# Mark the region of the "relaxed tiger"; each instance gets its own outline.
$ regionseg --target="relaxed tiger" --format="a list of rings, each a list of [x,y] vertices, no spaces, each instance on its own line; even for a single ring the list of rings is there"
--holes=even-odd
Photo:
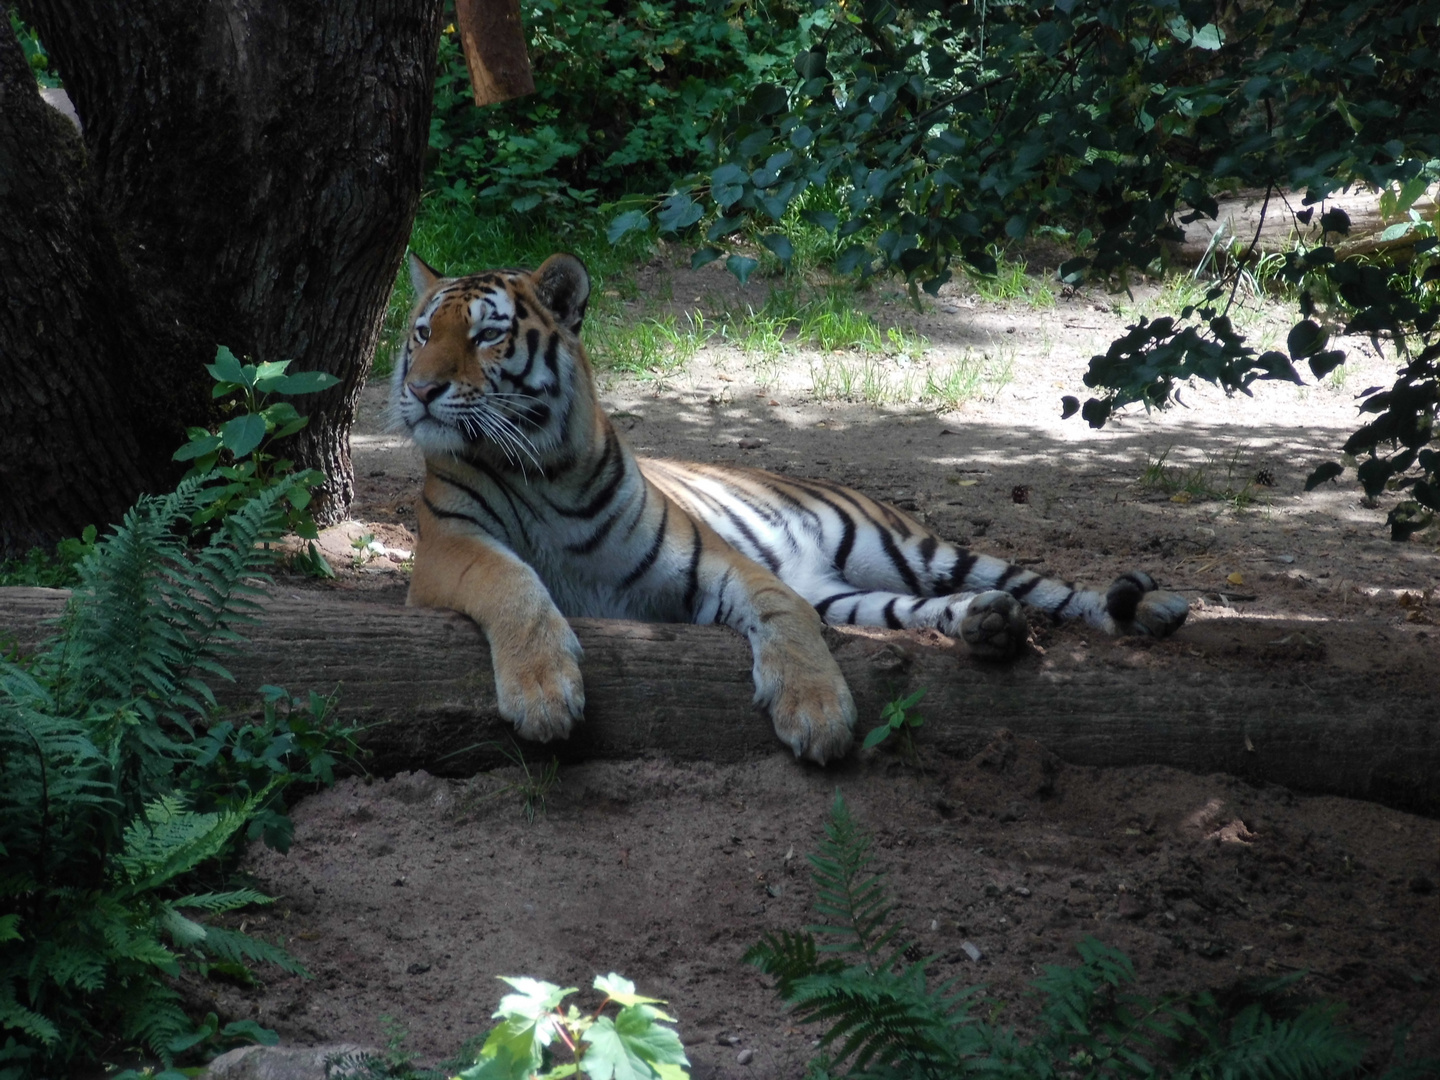
[[[1113,634],[1170,635],[1186,620],[1188,603],[1139,572],[1122,576],[1106,594],[1084,590],[946,543],[901,512],[849,489],[819,480],[797,480],[747,468],[637,458],[599,406],[590,363],[578,336],[589,295],[589,275],[577,258],[559,253],[535,271],[499,270],[446,279],[412,254],[410,268],[418,299],[393,377],[393,416],[423,450],[427,466],[409,603],[464,611],[482,627],[491,646],[500,710],[523,737],[542,741],[566,736],[585,708],[580,646],[564,615],[724,624],[749,639],[757,699],[793,752],[823,763],[847,752],[856,718],[852,697],[822,638],[822,622],[906,628],[933,627],[964,639],[977,654],[1007,658],[1023,648],[1028,629],[1021,603],[1061,619],[1082,619]]]

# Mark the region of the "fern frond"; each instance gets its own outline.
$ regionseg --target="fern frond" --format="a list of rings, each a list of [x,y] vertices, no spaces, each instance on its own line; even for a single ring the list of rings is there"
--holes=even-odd
[[[887,902],[882,873],[868,871],[873,860],[870,837],[855,822],[838,791],[826,827],[826,836],[818,852],[808,857],[817,895],[814,906],[817,913],[833,921],[806,927],[811,933],[836,938],[816,946],[822,952],[862,953],[871,966],[876,966],[881,954],[900,928],[888,925],[892,907]]]
[[[171,901],[172,906],[177,909],[194,909],[212,913],[222,913],[254,905],[267,905],[275,902],[275,898],[252,889],[240,889],[222,893],[193,894]]]
[[[806,931],[795,933],[783,930],[777,935],[767,932],[758,943],[750,948],[742,958],[742,962],[758,967],[761,971],[777,980],[775,990],[785,1000],[791,1000],[795,983],[805,977],[824,974],[837,974],[844,970],[844,963],[837,959],[820,960],[814,937]]]
[[[205,938],[200,945],[202,950],[216,958],[247,966],[253,963],[260,963],[273,965],[288,973],[308,977],[309,973],[303,965],[282,948],[241,932],[215,926],[207,926]]]
[[[1180,1078],[1222,1076],[1245,1080],[1327,1080],[1352,1074],[1360,1065],[1364,1055],[1364,1043],[1336,1022],[1338,1009],[1330,1005],[1310,1006],[1291,1019],[1275,1020],[1257,1003],[1243,1009],[1232,1021],[1226,1042],[1175,1075]]]
[[[929,1068],[957,1069],[967,1060],[986,1053],[986,1042],[966,1013],[973,989],[946,996],[927,989],[923,967],[916,966],[898,974],[853,966],[841,972],[806,977],[796,981],[791,998],[797,1019],[831,1024],[820,1040],[823,1046],[840,1043],[836,1059],[853,1058],[857,1067],[864,1069],[873,1061],[890,1066],[902,1060]]]
[[[256,810],[276,787],[278,782],[272,783],[231,810],[215,813],[199,813],[186,809],[180,799],[167,795],[145,806],[144,820],[132,821],[125,831],[125,847],[115,860],[129,880],[116,894],[122,898],[129,898],[155,889],[221,853],[235,834],[246,826]]]
[[[21,1004],[15,994],[14,984],[9,979],[0,979],[0,1029],[15,1029],[48,1046],[58,1041],[59,1032],[55,1025],[44,1015]]]
[[[121,1032],[125,1038],[136,1041],[144,1045],[168,1066],[174,1060],[169,1044],[191,1033],[193,1025],[183,1010],[178,993],[163,983],[152,981],[136,982],[119,1001],[120,1007]]]

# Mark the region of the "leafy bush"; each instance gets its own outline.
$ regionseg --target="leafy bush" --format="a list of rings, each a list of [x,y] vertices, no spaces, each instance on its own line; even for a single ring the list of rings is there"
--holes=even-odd
[[[841,190],[843,205],[805,213],[837,238],[839,271],[903,274],[917,303],[919,287],[938,292],[958,259],[972,273],[995,273],[994,246],[1045,231],[1071,238],[1079,253],[1059,269],[1066,284],[1097,281],[1124,288],[1129,270],[1156,265],[1185,223],[1218,214],[1217,196],[1243,186],[1266,192],[1266,209],[1320,235],[1272,269],[1298,296],[1300,317],[1284,350],[1258,351],[1236,329],[1229,314],[1251,250],[1231,261],[1223,278],[1175,318],[1143,319],[1092,364],[1086,380],[1097,396],[1064,404],[1097,427],[1129,402],[1163,406],[1189,377],[1244,393],[1257,379],[1299,381],[1302,364],[1318,379],[1345,359],[1327,340],[1337,331],[1390,337],[1404,366],[1394,386],[1368,396],[1363,408],[1375,417],[1346,444],[1368,494],[1394,489],[1407,495],[1389,516],[1393,538],[1402,539],[1440,512],[1440,454],[1435,447],[1440,396],[1440,267],[1433,223],[1407,211],[1440,177],[1440,97],[1434,87],[1440,0],[1354,4],[1346,0],[1293,0],[1221,8],[1190,0],[1072,0],[1051,6],[861,0],[820,7],[811,26],[824,32],[796,55],[792,71],[755,85],[740,107],[727,113],[714,168],[683,182],[659,206],[621,208],[611,235],[646,228],[684,234],[707,222],[695,264],[722,258],[742,282],[757,264],[733,239],[755,235],[784,264],[795,254],[781,222],[814,188]],[[1404,250],[1358,262],[1343,256],[1350,220],[1324,200],[1356,185],[1381,190],[1394,222],[1383,236]],[[1312,486],[1343,471],[1333,463],[1312,476]]]
[[[666,1002],[637,994],[633,983],[614,973],[596,977],[592,986],[605,996],[591,1014],[581,1013],[573,1004],[562,1011],[563,1000],[577,991],[531,978],[501,978],[516,991],[503,997],[494,1017],[503,1020],[487,1036],[472,1067],[460,1070],[459,1080],[558,1080],[582,1073],[601,1080],[626,1077],[685,1080],[689,1063],[677,1033],[665,1025],[676,1020],[655,1007]],[[612,1004],[618,1011],[614,1017],[605,1013]],[[563,1053],[571,1060],[555,1061]]]
[[[431,127],[432,179],[437,189],[480,210],[528,213],[540,207],[572,209],[632,193],[666,190],[674,177],[711,163],[715,144],[710,131],[725,113],[742,102],[754,83],[782,76],[808,34],[813,20],[802,5],[781,0],[736,5],[712,0],[649,0],[621,3],[592,0],[526,0],[520,5],[537,92],[531,96],[477,110],[457,35],[451,25],[442,37]]]
[[[1231,1010],[1206,991],[1152,1000],[1131,990],[1136,974],[1125,954],[1090,938],[1077,943],[1081,964],[1068,967],[1047,965],[1034,990],[1042,1000],[1037,1036],[1030,1042],[970,1015],[970,1000],[979,988],[959,988],[955,979],[930,987],[927,959],[911,961],[915,946],[900,939],[880,873],[873,870],[869,839],[837,794],[819,853],[809,857],[822,923],[799,931],[767,935],[745,958],[776,979],[776,992],[794,1007],[796,1019],[828,1024],[820,1042],[831,1054],[812,1063],[811,1080],[843,1075],[870,1080],[971,1077],[1016,1080],[1057,1077],[1079,1080],[1132,1077],[1334,1080],[1358,1075],[1365,1046],[1337,1022],[1337,1007],[1323,1004],[1294,1007],[1284,998],[1299,974],[1254,987],[1248,1000]],[[1417,1062],[1393,1067],[1388,1080],[1436,1075],[1440,1062]]]
[[[326,698],[293,699],[277,688],[265,688],[266,710],[261,723],[203,725],[216,705],[208,679],[230,677],[221,662],[257,616],[256,598],[274,554],[266,545],[278,536],[307,477],[280,476],[227,502],[222,514],[200,519],[231,479],[209,472],[184,479],[173,494],[141,500],[78,565],[79,584],[54,637],[27,660],[0,659],[0,978],[0,1079],[65,1074],[69,1062],[94,1058],[107,1047],[140,1043],[164,1062],[199,1045],[274,1038],[248,1021],[221,1027],[213,1016],[192,1024],[169,980],[185,971],[250,979],[250,965],[264,962],[298,974],[301,967],[273,944],[202,920],[270,899],[250,889],[217,890],[193,885],[194,872],[226,853],[245,829],[284,849],[291,834],[279,795],[291,783],[331,779],[331,747],[349,737],[325,719]]]

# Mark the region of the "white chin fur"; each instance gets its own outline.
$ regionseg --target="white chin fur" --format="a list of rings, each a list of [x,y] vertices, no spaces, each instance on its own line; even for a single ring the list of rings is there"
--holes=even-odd
[[[442,424],[432,418],[421,419],[419,425],[408,425],[413,440],[422,451],[428,454],[458,454],[466,449],[467,443],[462,434],[454,428]]]

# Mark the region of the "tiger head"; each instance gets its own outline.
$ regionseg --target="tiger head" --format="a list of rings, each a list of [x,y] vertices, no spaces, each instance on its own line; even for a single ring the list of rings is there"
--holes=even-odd
[[[547,459],[564,450],[568,420],[577,405],[594,404],[589,363],[578,336],[590,290],[588,273],[581,261],[567,254],[552,255],[537,271],[497,270],[446,279],[412,253],[409,258],[411,276],[418,298],[392,378],[391,413],[427,454],[476,455],[516,467],[543,467]]]

